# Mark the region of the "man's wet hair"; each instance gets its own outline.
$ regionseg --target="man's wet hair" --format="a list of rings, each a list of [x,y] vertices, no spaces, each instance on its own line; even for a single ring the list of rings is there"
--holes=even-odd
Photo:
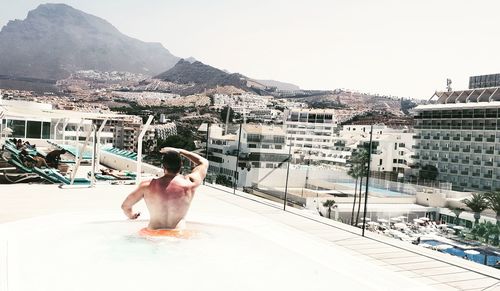
[[[64,149],[63,148],[60,152],[61,154],[65,154],[67,151]]]
[[[181,158],[180,154],[176,151],[167,151],[167,152],[163,154],[162,163],[163,168],[165,169],[170,173],[179,173],[181,168]]]

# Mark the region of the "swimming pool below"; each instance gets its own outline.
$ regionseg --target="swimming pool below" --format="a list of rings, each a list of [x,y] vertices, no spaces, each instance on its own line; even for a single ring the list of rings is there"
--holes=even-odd
[[[7,263],[8,268],[0,271],[0,279],[6,279],[9,291],[26,290],[171,290],[323,290],[330,287],[335,287],[341,290],[426,290],[414,282],[331,248],[300,233],[287,229],[280,229],[258,221],[246,221],[236,218],[229,223],[224,223],[224,219],[209,217],[191,218],[188,222],[188,229],[196,234],[192,239],[172,238],[150,238],[138,236],[138,231],[146,225],[147,221],[125,221],[114,215],[82,215],[58,215],[9,225],[3,236],[0,227],[0,261]]]
[[[495,266],[496,262],[500,260],[500,256],[496,255],[493,253],[485,251],[481,249],[473,248],[481,254],[473,255],[465,253],[465,249],[460,248],[456,246],[451,247],[453,248],[449,248],[441,251],[447,253],[466,259],[482,264],[485,264],[485,258],[487,266]],[[434,240],[422,240],[421,243],[425,243],[434,246],[441,245],[446,243],[440,241]]]

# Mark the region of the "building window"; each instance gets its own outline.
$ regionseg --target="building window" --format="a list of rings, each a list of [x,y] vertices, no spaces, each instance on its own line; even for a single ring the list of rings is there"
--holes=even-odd
[[[397,159],[393,159],[393,163],[397,163]]]
[[[42,128],[42,122],[38,121],[27,121],[27,132],[26,130],[27,136],[25,137],[30,138],[34,138],[38,139],[41,138]]]
[[[282,145],[275,145],[275,149],[282,149]]]
[[[398,150],[397,149],[398,144],[396,142],[394,145],[394,150]]]
[[[17,138],[24,138],[25,136],[25,120],[8,120],[8,122],[7,127],[11,128],[13,130],[12,137]]]
[[[257,148],[256,144],[248,144],[248,148]]]
[[[382,165],[383,160],[381,159],[379,159],[379,166]]]

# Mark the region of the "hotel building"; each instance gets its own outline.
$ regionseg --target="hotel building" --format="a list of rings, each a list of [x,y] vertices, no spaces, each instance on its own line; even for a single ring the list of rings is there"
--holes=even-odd
[[[445,92],[436,92],[432,98],[437,97],[436,104],[422,105],[415,108],[415,162],[417,166],[432,165],[436,166],[439,172],[438,180],[452,183],[455,190],[487,191],[500,189],[500,87],[494,87]]]

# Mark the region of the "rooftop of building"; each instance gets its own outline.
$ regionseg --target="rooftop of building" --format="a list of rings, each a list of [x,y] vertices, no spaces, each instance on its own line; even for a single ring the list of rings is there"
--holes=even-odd
[[[327,287],[321,283],[328,278],[332,287],[342,290],[362,288],[368,290],[498,290],[500,286],[500,271],[458,258],[369,232],[363,237],[360,229],[289,207],[283,212],[283,205],[237,191],[233,194],[230,189],[213,185],[199,187],[187,218],[188,224],[192,221],[202,221],[208,217],[231,224],[233,228],[249,226],[255,234],[264,235],[259,242],[265,242],[262,246],[253,245],[249,248],[270,249],[283,253],[288,249],[294,250],[271,265],[277,265],[281,259],[299,269],[303,259],[307,258],[309,268],[315,269],[316,277],[283,277],[279,285],[272,285],[271,276],[252,277],[252,286],[262,290],[276,287],[282,290],[298,290],[306,281],[309,290],[318,290]],[[143,214],[139,221],[127,222],[120,210],[121,202],[136,186],[111,185],[82,189],[60,189],[53,185],[1,185],[0,200],[3,210],[0,214],[0,261],[12,264],[13,257],[9,257],[8,241],[15,241],[17,232],[27,236],[26,230],[36,227],[43,221],[45,226],[40,231],[72,223],[71,219],[60,221],[73,215],[93,218],[90,228],[102,228],[104,224],[95,221],[104,217],[108,219],[105,223],[120,223],[120,227],[114,231],[120,232],[124,224],[139,229],[147,225],[147,208],[142,201],[135,208]],[[239,272],[237,268],[250,259],[244,251],[227,259],[233,273]],[[201,280],[209,274],[211,281],[224,279],[208,269],[191,268],[190,274]],[[0,270],[0,283],[0,287],[5,287],[16,268],[7,273]],[[120,249],[120,260],[125,262],[140,248],[136,247],[131,253]],[[134,272],[134,278],[140,282],[149,280],[145,272]],[[269,262],[270,251],[260,259],[261,267],[252,272],[257,272]],[[160,255],[159,250],[166,245],[153,241],[155,253]],[[263,269],[273,275],[285,273],[279,269],[271,270]],[[61,258],[55,257],[53,261],[43,263],[50,268]],[[196,264],[203,263],[204,252],[199,252]],[[184,242],[176,242],[174,249],[182,249]],[[182,276],[182,269],[172,276]],[[241,284],[239,290],[248,290]],[[115,287],[123,283],[114,281]],[[101,276],[99,280],[104,280],[107,276]],[[96,284],[107,284],[96,280]],[[129,238],[129,244],[135,242]],[[56,251],[47,249],[48,253]],[[134,241],[143,244],[148,242]],[[46,238],[40,237],[41,242]],[[242,239],[237,237],[231,240]]]
[[[430,101],[437,97],[436,102],[438,104],[470,104],[468,103],[476,104],[480,104],[489,103],[497,101],[500,101],[500,87],[491,87],[487,88],[481,88],[451,91],[436,92],[431,96]],[[419,105],[422,106],[428,106],[426,105]]]
[[[34,102],[4,100],[0,99],[0,107],[3,111],[6,117],[26,119],[26,118],[45,119],[49,120],[52,119],[67,119],[71,120],[90,119],[104,119],[106,118],[131,120],[135,118],[134,116],[109,112],[87,112],[68,110],[53,109],[51,104],[38,103]]]
[[[285,133],[282,127],[278,126],[259,125],[257,124],[245,124],[242,126],[243,130],[250,134],[255,134],[276,135],[285,135]]]

